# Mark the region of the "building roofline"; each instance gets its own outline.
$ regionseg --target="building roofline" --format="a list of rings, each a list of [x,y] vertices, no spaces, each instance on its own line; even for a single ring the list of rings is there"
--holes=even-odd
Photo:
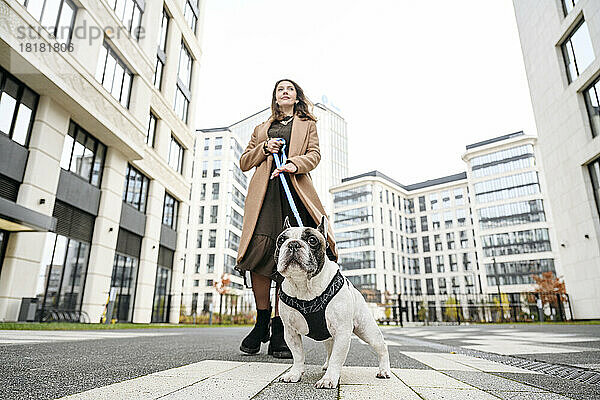
[[[229,128],[242,122],[259,114],[263,112],[268,109],[269,109],[269,107],[265,107],[259,111],[238,121],[228,126]]]
[[[512,133],[508,134],[485,140],[478,142],[466,145],[466,150],[469,150],[474,148],[483,146],[489,144],[505,140],[518,136],[520,136],[524,135],[524,131],[519,131]]]
[[[229,127],[220,127],[216,128],[212,128],[200,129],[196,129],[196,131],[200,131],[206,133],[221,131],[230,131]]]
[[[379,177],[392,183],[408,191],[411,191],[452,182],[465,179],[467,178],[466,172],[462,172],[450,175],[428,180],[408,185],[404,185],[382,173],[376,170],[374,170],[365,173],[349,177],[343,178],[341,182],[344,183],[365,177]]]

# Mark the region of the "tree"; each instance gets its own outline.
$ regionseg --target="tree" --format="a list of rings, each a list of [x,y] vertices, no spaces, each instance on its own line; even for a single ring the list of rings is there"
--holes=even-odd
[[[444,312],[444,313],[447,319],[451,321],[456,321],[457,319],[457,302],[455,298],[454,297],[450,297],[446,300],[445,304],[446,306]]]
[[[536,284],[535,292],[539,292],[543,303],[555,305],[557,304],[557,294],[560,295],[561,301],[566,302],[566,291],[564,282],[562,282],[555,276],[554,272],[545,272],[540,275],[531,275]]]

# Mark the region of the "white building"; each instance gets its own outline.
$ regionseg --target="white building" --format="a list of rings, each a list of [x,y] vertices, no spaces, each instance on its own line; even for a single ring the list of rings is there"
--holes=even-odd
[[[519,132],[467,146],[467,151],[463,157],[469,166],[469,171],[405,186],[377,171],[342,179],[343,183],[332,188],[334,199],[334,230],[340,254],[339,263],[344,273],[371,301],[381,302],[386,292],[396,298],[400,293],[407,301],[409,318],[416,320],[418,308],[425,307],[431,320],[441,320],[443,303],[452,295],[463,295],[463,315],[468,316],[468,306],[476,304],[479,294],[496,293],[497,287],[492,260],[495,256],[503,294],[533,290],[531,275],[555,270],[555,242],[542,205],[544,197],[538,181],[534,150],[535,138]],[[521,174],[535,174],[535,187],[531,192],[523,193]],[[538,236],[543,239],[538,245]]]
[[[552,207],[552,214],[567,291],[570,295],[575,319],[600,318],[600,110],[599,106],[600,88],[600,2],[596,0],[545,0],[521,1],[513,0],[538,134],[538,147],[544,162],[544,172],[547,179],[547,197]]]
[[[24,299],[37,299],[37,320],[69,315],[75,320],[98,322],[103,315],[109,293],[113,292],[115,308],[114,318],[120,321],[147,322],[178,322],[187,214],[194,138],[194,113],[199,93],[196,86],[201,51],[200,42],[204,1],[190,0],[143,1],[137,0],[83,2],[67,0],[46,1],[12,0],[0,3],[0,249],[0,320],[17,321]]]

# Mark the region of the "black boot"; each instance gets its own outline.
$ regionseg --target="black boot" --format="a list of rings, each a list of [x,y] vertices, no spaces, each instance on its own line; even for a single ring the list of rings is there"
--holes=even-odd
[[[271,313],[271,308],[266,310],[257,310],[257,316],[255,326],[247,336],[243,340],[240,346],[240,351],[250,354],[257,354],[260,350],[261,342],[266,343],[269,339],[269,328]]]
[[[278,315],[271,320],[271,327],[272,331],[268,349],[268,354],[272,355],[276,358],[285,359],[292,359],[292,354],[284,339],[284,331],[283,324],[281,319]]]

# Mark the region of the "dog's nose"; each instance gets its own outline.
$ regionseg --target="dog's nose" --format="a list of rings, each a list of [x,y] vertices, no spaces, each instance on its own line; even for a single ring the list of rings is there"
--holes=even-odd
[[[288,243],[288,247],[289,249],[294,251],[300,249],[301,245],[299,241],[291,241]]]

